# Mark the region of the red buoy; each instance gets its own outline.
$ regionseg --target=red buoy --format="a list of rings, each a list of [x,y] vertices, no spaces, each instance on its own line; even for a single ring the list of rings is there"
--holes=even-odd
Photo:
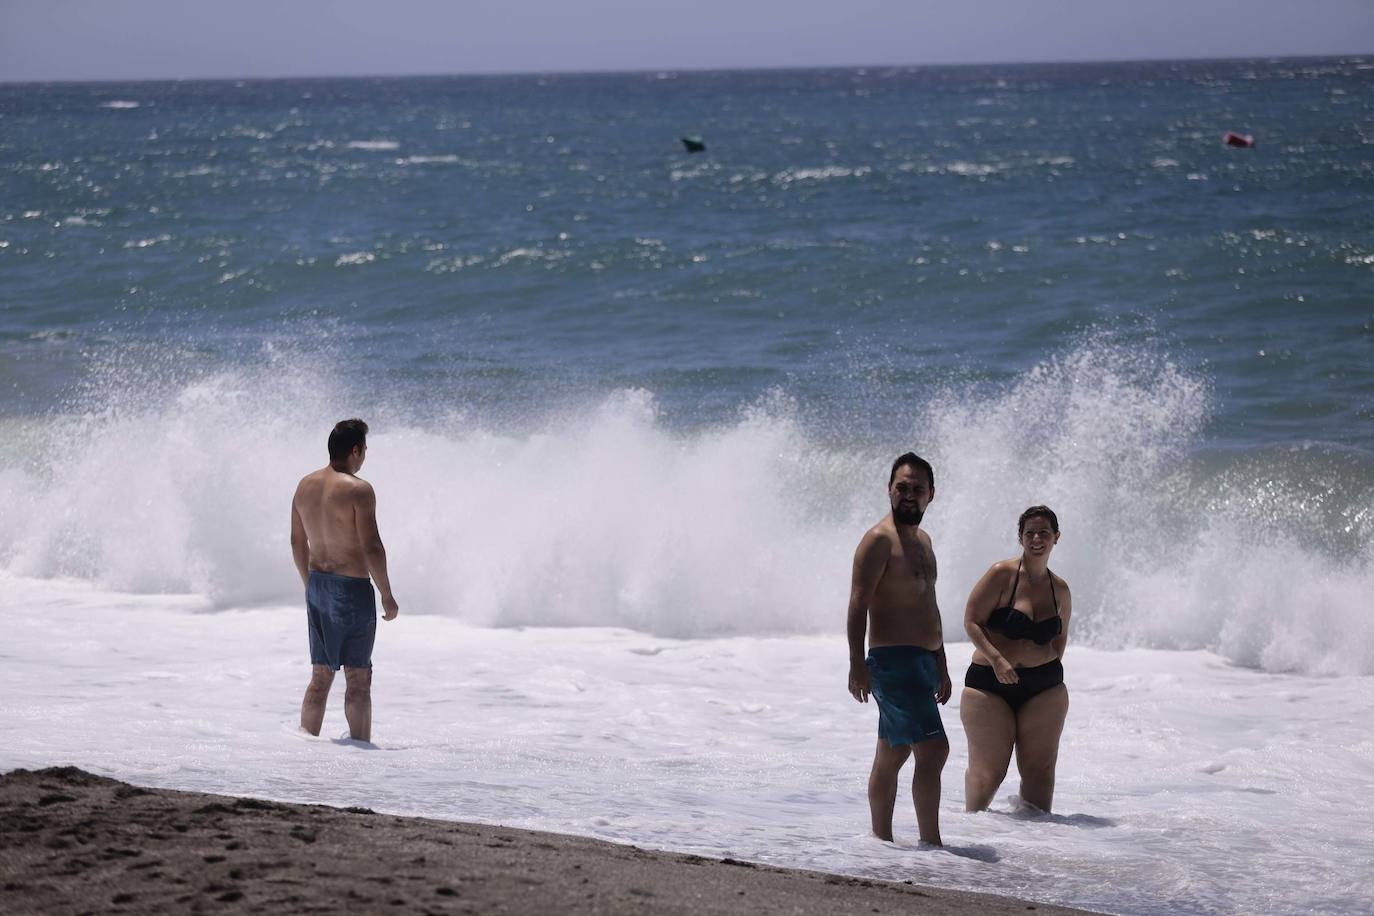
[[[1223,143],[1228,146],[1239,148],[1252,148],[1256,145],[1253,136],[1248,134],[1244,135],[1236,133],[1228,130],[1223,137]]]

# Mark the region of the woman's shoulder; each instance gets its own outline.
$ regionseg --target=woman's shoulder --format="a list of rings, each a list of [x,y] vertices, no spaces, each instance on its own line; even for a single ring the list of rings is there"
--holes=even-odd
[[[1060,589],[1066,592],[1070,591],[1070,586],[1066,579],[1056,573],[1052,570],[1048,571],[1056,588]]]
[[[1009,583],[1015,574],[1017,567],[1017,558],[1011,558],[996,561],[992,563],[985,574],[985,576],[999,581],[1004,579]]]

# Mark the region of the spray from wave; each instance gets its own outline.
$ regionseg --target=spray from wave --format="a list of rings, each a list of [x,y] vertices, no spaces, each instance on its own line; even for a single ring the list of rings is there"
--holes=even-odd
[[[887,462],[909,447],[929,455],[937,468],[937,498],[926,518],[941,559],[940,598],[949,639],[960,639],[966,591],[991,561],[1015,554],[1014,519],[1027,504],[1046,502],[1058,511],[1065,531],[1053,564],[1074,586],[1073,639],[1098,645],[1213,650],[1242,665],[1323,673],[1374,673],[1374,624],[1359,610],[1374,581],[1374,475],[1366,456],[1310,450],[1215,455],[1200,448],[1211,402],[1207,385],[1153,351],[1089,339],[996,392],[947,389],[914,418],[915,436],[847,446],[815,433],[784,395],[747,407],[733,422],[686,432],[670,428],[647,391],[628,390],[509,429],[462,415],[376,403],[371,412],[310,362],[280,353],[250,366],[174,379],[139,372],[137,359],[110,369],[86,410],[9,429],[0,462],[0,496],[12,521],[0,533],[0,565],[13,576],[80,578],[104,588],[138,592],[195,592],[221,607],[297,600],[299,589],[287,544],[289,496],[299,475],[323,463],[325,433],[337,418],[361,413],[374,425],[367,475],[377,487],[394,582],[406,612],[454,615],[476,625],[607,625],[679,636],[840,631],[853,549],[862,531],[884,513]]]

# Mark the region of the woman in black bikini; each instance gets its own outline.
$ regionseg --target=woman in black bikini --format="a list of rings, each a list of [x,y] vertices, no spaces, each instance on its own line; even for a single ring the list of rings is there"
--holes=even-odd
[[[1049,557],[1060,536],[1057,516],[1046,506],[1032,506],[1017,521],[1022,555],[994,563],[973,588],[965,609],[965,626],[975,650],[961,697],[960,714],[969,745],[969,763],[965,781],[967,811],[987,809],[1004,778],[1014,748],[1021,777],[1020,799],[1046,812],[1051,809],[1059,742],[1069,703],[1061,661],[1066,646],[1072,603],[1068,584],[1048,570]]]

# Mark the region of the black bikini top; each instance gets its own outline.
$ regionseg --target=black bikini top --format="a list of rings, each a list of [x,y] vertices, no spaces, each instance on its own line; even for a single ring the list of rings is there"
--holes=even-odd
[[[997,632],[1010,639],[1019,640],[1029,640],[1039,645],[1047,644],[1062,633],[1062,625],[1056,593],[1053,584],[1053,575],[1050,573],[1050,585],[1055,608],[1055,617],[1036,621],[1013,606],[1022,564],[1019,560],[1016,575],[1007,605],[997,608],[992,611],[986,624],[987,629]]]

